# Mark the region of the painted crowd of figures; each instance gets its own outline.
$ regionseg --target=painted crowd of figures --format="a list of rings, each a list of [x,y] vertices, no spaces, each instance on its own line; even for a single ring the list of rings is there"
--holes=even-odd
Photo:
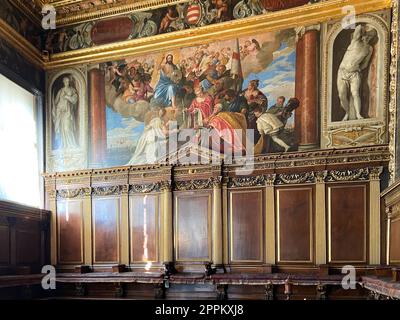
[[[197,47],[193,54],[176,62],[173,54],[163,55],[160,63],[156,64],[153,58],[141,60],[135,59],[128,61],[112,62],[102,65],[106,72],[108,106],[123,105],[129,109],[144,109],[141,113],[136,115],[136,119],[144,122],[145,126],[129,164],[139,164],[156,161],[162,156],[159,152],[172,132],[182,129],[208,129],[213,142],[212,147],[215,151],[246,155],[246,144],[249,140],[243,136],[247,129],[253,129],[254,134],[255,152],[288,151],[293,145],[293,134],[284,129],[287,121],[299,105],[299,101],[293,98],[285,105],[286,97],[276,97],[276,104],[269,107],[267,97],[259,88],[259,79],[249,79],[247,86],[243,88],[244,81],[241,66],[241,56],[252,54],[256,55],[260,47],[256,39],[251,41],[246,41],[242,47],[236,41],[236,48],[225,47],[218,51],[211,50],[207,44]],[[197,136],[193,136],[191,142],[200,143]],[[158,81],[153,81],[155,75],[159,75]],[[171,127],[172,123],[178,127]]]

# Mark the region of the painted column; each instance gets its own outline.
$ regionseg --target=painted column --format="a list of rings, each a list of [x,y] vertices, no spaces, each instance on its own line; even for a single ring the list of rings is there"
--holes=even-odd
[[[322,171],[320,172],[316,172],[316,178],[315,195],[316,199],[315,206],[315,227],[316,233],[315,237],[316,245],[316,256],[315,260],[317,265],[323,265],[327,263],[326,249],[327,245],[326,230],[326,214],[325,210],[326,206],[326,190],[325,179],[327,175],[327,171]]]
[[[169,181],[163,183],[161,191],[162,191],[162,199],[163,231],[163,262],[166,263],[173,262],[173,222],[172,201],[172,197],[171,182]]]
[[[105,76],[104,71],[97,68],[94,68],[88,71],[89,89],[90,123],[90,161],[92,166],[97,167],[103,167],[106,157],[106,145],[107,141],[106,124],[106,108],[105,85]]]
[[[296,96],[301,102],[300,106],[295,112],[295,130],[299,145],[299,150],[306,150],[318,148],[319,144],[318,124],[319,120],[318,113],[318,79],[317,75],[318,69],[318,41],[320,26],[316,25],[317,26],[301,27],[296,29],[297,36],[296,61]]]
[[[266,215],[265,224],[265,236],[266,250],[265,248],[266,263],[273,265],[276,263],[275,236],[275,195],[274,184],[277,175],[273,174],[266,175],[265,200]]]
[[[222,239],[223,235],[221,201],[222,196],[221,181],[221,177],[219,177],[214,180],[213,185],[213,267],[221,267],[223,263],[223,254]]]
[[[370,201],[369,205],[370,207],[369,236],[369,251],[369,264],[376,265],[380,264],[381,256],[381,230],[380,207],[380,176],[384,168],[381,167],[370,168],[370,191],[369,189]]]

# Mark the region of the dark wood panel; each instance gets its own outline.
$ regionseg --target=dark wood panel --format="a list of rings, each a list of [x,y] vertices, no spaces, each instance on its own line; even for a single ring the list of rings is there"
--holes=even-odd
[[[277,208],[278,230],[277,236],[278,250],[278,262],[311,262],[313,259],[312,255],[313,245],[312,240],[313,236],[312,223],[313,210],[312,197],[312,188],[293,188],[289,189],[281,189],[277,190]]]
[[[230,198],[230,258],[231,262],[247,261],[250,262],[261,262],[263,259],[263,215],[262,211],[263,205],[263,194],[262,190],[250,190],[246,191],[230,191]]]
[[[4,225],[0,225],[0,264],[9,264],[10,262],[10,234],[9,227]]]
[[[367,202],[366,185],[354,185],[352,186],[335,186],[329,187],[328,198],[329,213],[330,247],[330,262],[365,262],[367,257],[366,246]]]
[[[178,261],[207,261],[211,259],[210,254],[210,240],[211,232],[210,228],[211,194],[199,193],[189,192],[191,193],[182,193],[176,196],[177,203],[175,213],[176,232],[175,235],[175,253]]]
[[[31,226],[32,228],[30,230],[25,228],[17,229],[16,232],[16,251],[17,249],[16,261],[17,265],[36,264],[40,264],[40,241],[41,243],[40,234],[40,226],[36,223],[32,223]]]
[[[400,218],[398,218],[391,223],[390,236],[390,262],[396,264],[400,263]]]
[[[158,262],[158,241],[159,237],[158,226],[159,213],[158,206],[158,195],[141,195],[139,196],[132,196],[130,199],[130,232],[131,262]]]
[[[60,263],[83,263],[83,223],[82,200],[76,200],[72,201],[59,201],[57,204],[57,213],[59,233],[59,259]]]
[[[120,200],[113,198],[111,199],[94,199],[93,202],[93,241],[94,263],[117,263],[119,259],[119,222]]]

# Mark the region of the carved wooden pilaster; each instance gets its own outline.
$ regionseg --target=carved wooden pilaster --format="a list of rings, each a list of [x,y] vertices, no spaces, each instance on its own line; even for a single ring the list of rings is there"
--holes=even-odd
[[[172,200],[172,190],[171,181],[162,181],[160,189],[162,193],[161,198],[162,196],[162,210],[163,232],[162,236],[163,238],[163,263],[173,262],[173,223]]]
[[[327,171],[321,171],[315,173],[316,182],[315,191],[315,226],[316,234],[315,238],[316,244],[316,265],[325,265],[327,260],[326,255],[326,249],[327,245],[326,234],[326,196],[325,179],[327,175]]]
[[[276,174],[268,174],[264,176],[265,188],[265,224],[265,239],[266,247],[265,251],[266,263],[273,265],[276,263],[276,256],[275,229],[275,195],[274,186],[276,178]]]
[[[369,202],[370,211],[369,220],[369,241],[370,239],[369,248],[369,263],[377,265],[381,263],[381,219],[380,196],[380,176],[383,171],[383,167],[375,167],[369,169],[369,181],[370,179],[369,194],[370,197]]]
[[[218,268],[222,266],[223,262],[223,237],[222,214],[222,194],[221,185],[222,177],[213,178],[213,229],[212,227],[213,233],[213,267]]]

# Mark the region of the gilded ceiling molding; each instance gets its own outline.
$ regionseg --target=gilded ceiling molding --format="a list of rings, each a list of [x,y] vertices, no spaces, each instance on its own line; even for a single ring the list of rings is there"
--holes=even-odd
[[[129,3],[118,4],[114,6],[106,4],[101,7],[94,7],[90,9],[85,10],[82,14],[75,11],[64,13],[59,14],[56,22],[58,27],[62,27],[73,24],[78,23],[86,22],[98,19],[105,18],[109,18],[120,15],[124,14],[129,13],[151,9],[155,9],[176,4],[189,2],[191,0],[144,0],[140,1],[136,1]],[[56,9],[59,7],[55,4]]]
[[[159,8],[187,2],[191,0],[115,0],[111,3],[107,3],[103,1],[99,4],[94,4],[95,1],[83,0],[38,0],[35,2],[23,0],[14,0],[14,5],[22,11],[34,21],[37,25],[41,24],[40,19],[42,6],[46,4],[52,5],[57,11],[57,18],[56,22],[58,27],[62,27],[76,23],[80,23],[103,18],[108,18],[128,13]]]
[[[6,41],[25,57],[26,57],[28,61],[39,67],[43,69],[45,67],[42,55],[40,51],[35,47],[26,39],[14,29],[7,24],[3,19],[0,19],[0,37]]]
[[[189,29],[143,38],[126,41],[84,49],[50,55],[48,60],[45,64],[45,69],[53,69],[84,63],[102,62],[124,58],[123,57],[170,50],[188,46],[198,45],[218,40],[222,40],[246,35],[259,32],[261,30],[265,32],[294,27],[301,25],[310,25],[333,19],[337,19],[342,17],[346,14],[342,11],[344,6],[353,5],[358,14],[385,9],[391,7],[391,0],[334,0],[323,2],[265,14],[237,20],[205,26],[194,29]]]

